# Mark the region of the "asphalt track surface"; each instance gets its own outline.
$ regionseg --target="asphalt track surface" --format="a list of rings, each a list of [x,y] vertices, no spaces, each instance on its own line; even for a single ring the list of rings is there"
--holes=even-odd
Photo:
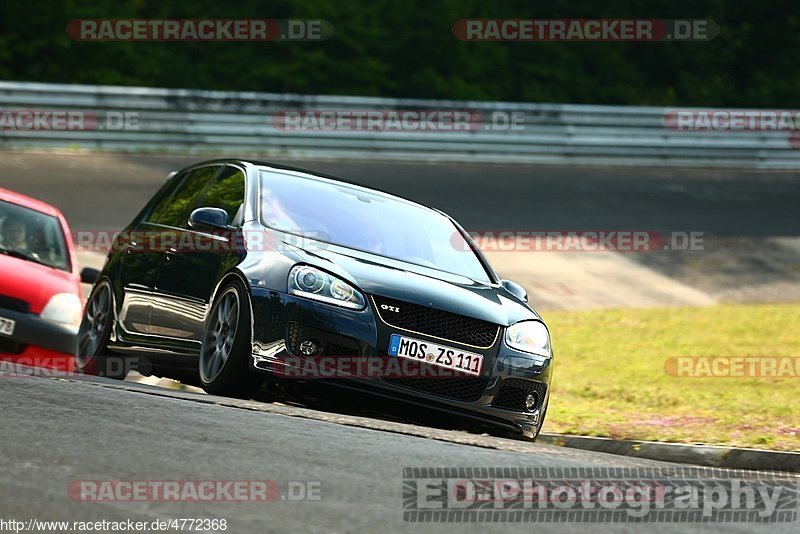
[[[2,412],[0,479],[0,519],[89,520],[143,520],[198,517],[228,519],[228,532],[436,532],[549,531],[670,532],[797,532],[797,524],[595,524],[415,524],[402,521],[402,467],[420,466],[528,467],[655,466],[655,462],[532,444],[365,418],[249,401],[228,401],[207,396],[97,379],[0,375],[0,405]],[[460,218],[469,229],[553,229],[610,228],[702,230],[722,235],[800,235],[800,220],[797,216],[800,185],[793,174],[691,171],[607,170],[485,165],[427,165],[305,161],[304,167],[330,172],[437,206]],[[61,207],[76,229],[115,229],[125,225],[163,180],[166,173],[200,158],[37,155],[0,154],[0,185],[47,200]],[[74,480],[275,480],[285,493],[291,481],[319,482],[321,500],[262,503],[77,502],[67,496],[67,486]]]
[[[146,521],[191,518],[227,519],[229,533],[284,532],[500,532],[512,531],[585,532],[601,528],[609,532],[639,532],[657,529],[662,532],[797,532],[797,522],[762,525],[752,523],[572,524],[543,523],[533,524],[419,524],[403,522],[403,467],[643,467],[665,465],[656,462],[430,429],[247,401],[237,401],[87,377],[66,378],[37,377],[16,373],[0,373],[0,403],[3,407],[2,461],[0,465],[0,518],[26,521],[30,518],[58,521]],[[271,502],[86,502],[70,498],[66,490],[74,480],[274,480],[283,495]],[[319,500],[288,500],[290,482],[317,483]]]

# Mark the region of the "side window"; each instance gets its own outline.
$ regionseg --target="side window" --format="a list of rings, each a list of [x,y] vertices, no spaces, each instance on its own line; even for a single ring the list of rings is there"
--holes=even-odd
[[[224,209],[228,214],[228,218],[229,224],[236,226],[241,225],[243,216],[243,209],[245,190],[245,180],[243,171],[234,167],[225,167],[222,171],[212,186],[206,191],[201,200],[197,203],[197,207],[215,207]]]
[[[172,195],[168,195],[155,206],[148,220],[153,223],[174,227],[187,228],[187,219],[197,200],[218,170],[218,166],[200,168],[189,173],[177,186]]]
[[[145,220],[149,222],[157,223],[163,218],[163,214],[172,198],[175,192],[182,184],[185,180],[188,173],[185,172],[174,176],[168,186],[164,186],[159,193],[160,197],[153,206]]]

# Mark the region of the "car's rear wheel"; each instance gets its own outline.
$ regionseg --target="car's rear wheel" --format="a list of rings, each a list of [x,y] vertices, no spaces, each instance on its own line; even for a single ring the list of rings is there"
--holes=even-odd
[[[250,370],[249,361],[251,354],[251,313],[247,295],[241,283],[232,281],[220,289],[207,319],[199,361],[199,372],[201,386],[207,393],[242,398],[249,398],[259,389],[264,379]]]
[[[85,308],[76,343],[75,360],[77,369],[82,373],[116,379],[124,379],[127,373],[122,358],[110,356],[107,347],[113,322],[113,300],[111,284],[106,279],[95,284]]]

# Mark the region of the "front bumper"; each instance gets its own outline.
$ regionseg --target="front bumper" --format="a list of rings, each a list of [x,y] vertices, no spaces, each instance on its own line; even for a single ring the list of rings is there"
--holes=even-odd
[[[397,333],[425,339],[425,334],[407,332],[383,323],[373,311],[371,302],[363,311],[349,310],[274,291],[253,289],[253,308],[254,339],[252,355],[252,368],[284,378],[306,381],[325,377],[325,384],[370,394],[402,403],[412,409],[444,413],[503,428],[510,432],[533,438],[539,432],[549,396],[552,360],[521,353],[505,346],[501,331],[492,347],[477,351],[485,355],[481,377],[445,378],[434,376],[399,377],[395,375],[379,376],[371,371],[390,369],[393,357],[386,355],[390,334]],[[323,358],[307,358],[296,349],[304,338],[311,338],[322,347]],[[529,394],[535,395],[537,400],[534,408],[526,409],[524,399]],[[459,347],[459,343],[430,338],[432,342]],[[347,366],[338,365],[343,358],[349,358]],[[474,352],[475,348],[463,347]]]
[[[20,356],[31,347],[41,349],[40,351],[54,352],[63,355],[73,355],[74,353],[78,329],[66,325],[62,325],[43,320],[37,315],[30,313],[0,308],[0,316],[15,321],[14,333],[10,336],[0,336],[0,354],[5,360],[9,356]]]

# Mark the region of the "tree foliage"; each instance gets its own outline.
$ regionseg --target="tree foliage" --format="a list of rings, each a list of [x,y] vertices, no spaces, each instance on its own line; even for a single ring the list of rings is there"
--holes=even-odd
[[[755,2],[751,0],[605,0],[555,0],[547,3],[518,0],[491,3],[480,0],[381,0],[357,2],[352,0],[261,1],[175,0],[67,0],[41,3],[34,1],[0,3],[0,78],[8,80],[257,91],[458,99],[657,105],[797,106],[800,89],[800,4],[794,0]],[[324,42],[178,42],[156,43],[126,42],[74,42],[65,33],[69,20],[82,18],[298,18],[330,20],[335,29],[334,36]],[[450,28],[460,18],[507,18],[622,18],[711,19],[721,27],[721,35],[709,42],[462,42],[455,38]]]

